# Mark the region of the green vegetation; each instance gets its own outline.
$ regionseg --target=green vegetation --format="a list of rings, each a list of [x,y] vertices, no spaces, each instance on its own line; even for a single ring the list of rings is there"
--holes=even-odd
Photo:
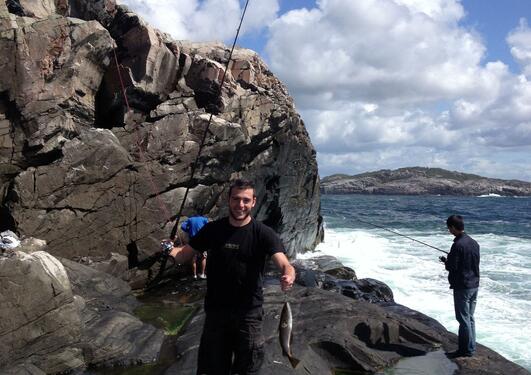
[[[346,179],[352,177],[352,176],[345,174],[335,174],[328,176],[320,180],[323,182],[330,182],[332,181]]]
[[[477,175],[458,172],[456,171],[450,171],[440,168],[416,167],[407,167],[394,170],[385,169],[376,171],[366,172],[354,175],[336,174],[326,177],[320,181],[324,183],[339,180],[356,178],[371,177],[377,178],[383,182],[388,181],[406,179],[415,176],[424,176],[430,178],[440,178],[454,180],[462,182],[462,181],[478,179],[484,179],[486,178]]]
[[[141,306],[135,310],[135,315],[142,320],[164,330],[165,334],[170,336],[177,335],[181,329],[195,311],[195,307],[180,304],[148,303]]]

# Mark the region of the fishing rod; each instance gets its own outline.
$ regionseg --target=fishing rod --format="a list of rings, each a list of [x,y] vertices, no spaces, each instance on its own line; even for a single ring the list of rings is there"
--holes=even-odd
[[[355,218],[354,219],[354,220],[379,228],[400,236],[407,238],[411,240],[419,243],[443,253],[448,254],[448,252],[431,245],[411,237],[400,233],[389,229],[379,225],[363,220]]]
[[[171,242],[165,240],[161,242],[162,251],[156,261],[160,263],[159,271],[153,279],[148,280],[146,287],[146,291],[156,286],[160,281],[165,271],[167,262],[171,256],[169,255],[178,232],[178,227],[190,189],[194,179],[195,174],[206,140],[213,117],[213,112],[211,112],[209,119],[203,134],[195,160],[191,166],[190,177],[177,214],[173,217],[168,216],[168,221],[175,220],[175,222],[171,230],[170,235]],[[240,31],[247,9],[250,0],[247,0],[244,7],[236,33],[223,73],[216,95],[217,98],[221,96],[223,87],[232,57]],[[179,243],[183,243],[182,238]]]
[[[207,125],[203,133],[202,139],[194,162],[192,165],[191,170],[190,178],[188,183],[177,215],[170,218],[170,220],[175,219],[175,223],[170,233],[170,237],[173,241],[178,230],[178,227],[190,188],[193,182],[194,177],[206,139],[213,117],[213,113],[211,112]],[[225,67],[216,95],[216,97],[221,97],[223,86],[229,66],[239,35],[240,31],[247,9],[250,0],[247,0],[244,7],[236,33]]]

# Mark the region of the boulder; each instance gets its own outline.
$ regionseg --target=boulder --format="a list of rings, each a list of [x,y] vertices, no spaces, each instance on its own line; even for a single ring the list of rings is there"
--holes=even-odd
[[[130,260],[125,255],[114,253],[110,253],[107,259],[90,263],[90,267],[123,280],[133,289],[141,289],[145,287],[149,278],[149,269],[140,269],[130,264]],[[157,272],[156,270],[151,272]]]
[[[46,245],[44,241],[32,238],[24,238],[16,248],[3,251],[0,256],[0,311],[2,318],[0,322],[0,372],[8,374],[28,374],[60,373],[83,369],[87,366],[94,367],[151,363],[158,358],[164,336],[162,331],[141,321],[132,314],[139,304],[131,293],[131,289],[127,283],[110,275],[79,263],[64,259],[60,261],[45,251]],[[122,267],[115,267],[122,258],[108,263],[108,268],[120,273]]]
[[[105,27],[109,26],[116,15],[117,9],[116,0],[55,0],[57,9],[61,14],[85,20],[96,20]]]
[[[354,299],[359,299],[374,303],[379,302],[394,302],[392,290],[384,283],[380,281],[368,278],[364,279],[357,279],[355,271],[339,262],[334,256],[318,256],[306,259],[297,259],[292,263],[296,271],[296,283],[302,286],[311,287],[316,287],[338,293]]]
[[[25,253],[23,244],[10,256],[0,256],[0,317],[0,369],[26,364],[24,371],[31,374],[39,374],[36,368],[45,373],[57,373],[78,368],[82,368],[85,364],[80,343],[82,334],[82,323],[66,271],[58,260],[44,251]]]
[[[140,17],[123,6],[118,6],[113,21],[109,26],[111,34],[118,44],[118,57],[121,65],[127,75],[126,79],[136,91],[140,91],[145,94],[149,94],[163,98],[167,98],[168,94],[174,91],[176,87],[176,81],[179,65],[178,56],[167,46],[165,37],[162,33],[145,22]],[[116,70],[116,64],[112,67]]]
[[[55,0],[9,0],[5,2],[10,11],[20,16],[23,16],[37,18],[46,18],[56,12]]]
[[[86,363],[94,367],[121,366],[154,362],[158,357],[164,337],[163,331],[141,321],[133,315],[134,309],[140,305],[131,293],[131,289],[127,283],[106,273],[85,265],[66,259],[60,259],[64,265],[72,284],[72,289],[79,299],[81,319],[84,326],[82,333],[82,342]]]

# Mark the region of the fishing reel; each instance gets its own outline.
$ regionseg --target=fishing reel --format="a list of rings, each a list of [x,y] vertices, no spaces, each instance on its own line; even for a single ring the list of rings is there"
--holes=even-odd
[[[175,259],[170,254],[174,246],[173,240],[165,239],[160,242],[159,249],[160,249],[159,253],[153,256],[153,261],[152,266],[158,269],[156,273],[154,273],[151,266],[148,270],[148,275],[145,289],[146,291],[152,289],[158,285],[164,278],[166,270],[173,268],[175,265]],[[158,263],[158,267],[154,265]]]
[[[162,240],[160,243],[160,249],[164,255],[169,255],[174,246],[173,241],[169,240],[165,239],[167,240]]]

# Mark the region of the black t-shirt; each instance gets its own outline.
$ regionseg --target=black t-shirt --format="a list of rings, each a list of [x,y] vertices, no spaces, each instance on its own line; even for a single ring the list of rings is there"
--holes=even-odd
[[[205,300],[205,311],[222,310],[248,310],[263,306],[263,276],[266,257],[285,250],[279,236],[269,227],[252,219],[250,223],[242,227],[235,227],[230,225],[228,217],[206,224],[195,237],[190,240],[190,246],[197,251],[207,251],[207,292]]]

